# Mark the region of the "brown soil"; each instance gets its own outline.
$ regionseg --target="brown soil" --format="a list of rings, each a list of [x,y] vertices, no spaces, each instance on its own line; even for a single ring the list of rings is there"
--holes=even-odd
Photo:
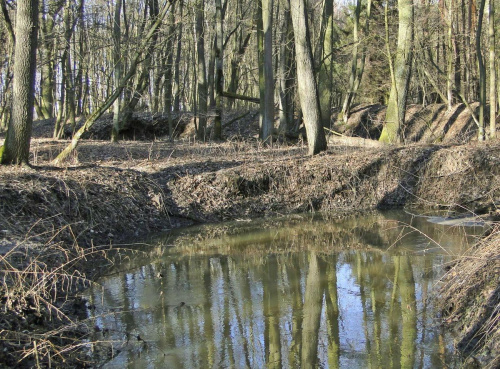
[[[443,128],[431,120],[435,133],[423,132],[420,137],[442,137],[439,144],[422,144],[399,147],[374,148],[338,145],[330,145],[328,151],[314,157],[307,157],[304,141],[289,144],[276,142],[273,147],[263,147],[252,135],[259,131],[254,111],[226,127],[226,141],[218,143],[196,143],[188,133],[194,125],[192,117],[182,119],[181,140],[171,141],[149,128],[159,125],[157,118],[140,119],[134,126],[148,127],[129,136],[148,140],[124,140],[114,145],[102,140],[83,140],[65,167],[51,167],[50,162],[68,142],[50,140],[50,122],[44,121],[35,125],[31,151],[33,168],[0,166],[0,254],[7,254],[0,261],[28,265],[35,259],[42,260],[48,271],[56,265],[60,257],[46,256],[57,248],[68,259],[72,254],[79,262],[68,263],[67,274],[72,275],[78,269],[90,278],[98,272],[97,263],[89,263],[80,255],[89,249],[102,260],[99,247],[128,243],[153,233],[167,230],[196,222],[208,222],[301,212],[328,211],[344,212],[393,207],[423,207],[476,212],[498,218],[500,201],[500,141],[481,144],[475,141],[453,146],[445,135],[454,131],[453,124],[443,136]],[[12,333],[16,327],[31,331],[32,324],[23,322],[37,310],[32,300],[18,298],[19,309],[1,324],[0,328]],[[12,364],[33,345],[33,338],[26,336],[18,348],[4,345],[0,361]],[[361,109],[344,132],[373,139],[373,134],[360,135],[361,129],[354,121]],[[92,134],[101,139],[109,124],[103,121]],[[2,309],[17,298],[13,295],[2,301]],[[432,116],[448,116],[437,106]],[[65,306],[74,306],[75,302],[64,295]],[[241,116],[246,112],[234,112],[226,121]],[[23,363],[30,366],[34,359],[32,354]],[[457,129],[457,138],[468,129]]]

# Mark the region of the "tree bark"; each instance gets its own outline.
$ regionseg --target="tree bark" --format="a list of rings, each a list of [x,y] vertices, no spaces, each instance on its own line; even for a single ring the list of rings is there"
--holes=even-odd
[[[496,95],[497,91],[496,72],[496,65],[495,61],[496,57],[495,44],[495,15],[494,0],[489,0],[489,50],[490,84],[490,135],[490,139],[496,138],[496,126],[497,104]]]
[[[264,101],[261,139],[264,143],[271,144],[272,142],[272,134],[274,126],[274,86],[273,63],[273,49],[272,20],[273,0],[262,0],[262,14],[263,24],[264,46]]]
[[[5,164],[28,164],[29,158],[29,152],[33,118],[36,60],[37,37],[38,27],[38,0],[18,0],[17,4],[16,19],[16,33],[15,58],[13,71],[14,75],[13,86],[13,93],[12,114],[4,146],[0,147],[0,163]]]
[[[397,51],[395,57],[393,77],[385,121],[384,127],[379,140],[386,143],[394,143],[401,142],[401,135],[404,122],[407,96],[409,87],[412,59],[412,53],[414,33],[413,22],[414,24],[414,7],[413,0],[398,0],[398,7],[399,21]]]
[[[223,20],[224,16],[222,7],[221,0],[215,0],[216,10],[216,37],[217,37],[215,46],[215,115],[213,133],[213,138],[219,141],[222,137],[222,115],[223,93],[223,87],[224,83],[223,76],[223,55],[224,51],[223,40]]]
[[[486,69],[482,53],[481,46],[481,39],[483,19],[485,4],[486,0],[480,0],[480,4],[477,27],[476,32],[476,50],[478,63],[479,75],[479,118],[478,137],[478,141],[485,141],[485,119],[486,97]]]
[[[197,47],[197,62],[198,66],[197,70],[198,98],[197,106],[198,110],[198,125],[197,136],[199,140],[204,141],[207,139],[207,112],[208,108],[207,97],[207,79],[206,74],[205,51],[204,10],[204,0],[199,0],[196,5],[196,25]]]
[[[307,136],[309,156],[319,153],[327,148],[327,144],[321,118],[318,96],[318,91],[314,75],[311,46],[310,41],[307,20],[305,0],[290,0],[291,14],[295,38],[298,90]]]

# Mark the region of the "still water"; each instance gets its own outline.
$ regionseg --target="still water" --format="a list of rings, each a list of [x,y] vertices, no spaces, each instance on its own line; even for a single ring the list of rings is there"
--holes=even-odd
[[[89,311],[94,332],[92,340],[109,342],[108,353],[113,358],[104,366],[108,368],[457,368],[460,363],[453,353],[452,338],[440,326],[430,297],[447,263],[467,249],[482,227],[460,227],[438,224],[400,212],[389,212],[342,219],[329,215],[293,216],[280,219],[238,222],[190,228],[153,240],[145,252],[136,252],[124,259],[115,273],[101,280],[99,285],[87,291],[87,297],[96,308]]]

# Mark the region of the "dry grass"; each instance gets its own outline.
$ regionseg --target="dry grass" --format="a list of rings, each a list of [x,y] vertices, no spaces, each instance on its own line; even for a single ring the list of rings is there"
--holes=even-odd
[[[31,242],[28,236],[24,241],[16,243],[10,250],[0,257],[0,293],[2,297],[0,304],[2,315],[0,319],[0,362],[10,367],[87,367],[81,349],[90,343],[82,340],[88,332],[83,322],[86,317],[86,302],[75,297],[75,292],[92,284],[92,274],[97,272],[96,261],[103,267],[113,262],[110,257],[109,246],[84,248],[80,247],[76,241],[69,247],[63,243],[49,243],[42,245]],[[94,265],[92,269],[83,265]],[[88,275],[83,271],[90,271]]]

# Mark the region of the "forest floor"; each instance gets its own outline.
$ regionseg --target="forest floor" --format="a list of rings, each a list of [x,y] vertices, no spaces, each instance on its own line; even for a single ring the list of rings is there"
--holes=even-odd
[[[52,121],[35,122],[31,149],[31,167],[0,166],[0,261],[3,272],[1,309],[5,312],[0,319],[0,367],[48,365],[49,360],[61,367],[85,366],[81,356],[68,356],[66,352],[77,351],[86,328],[78,322],[86,313],[85,302],[74,297],[75,290],[88,284],[113,260],[111,249],[123,248],[146,235],[191,224],[315,211],[351,212],[394,207],[444,209],[475,214],[494,220],[500,220],[500,141],[474,142],[474,128],[460,106],[447,113],[439,105],[423,111],[416,109],[409,116],[419,116],[406,131],[407,140],[416,142],[404,146],[372,147],[369,140],[340,141],[333,136],[327,151],[313,157],[307,156],[306,144],[301,139],[289,144],[278,138],[271,148],[262,146],[255,137],[258,131],[257,112],[235,112],[225,117],[226,123],[238,118],[226,127],[224,142],[199,143],[192,138],[194,123],[189,115],[177,117],[177,139],[171,142],[164,134],[161,117],[138,115],[133,130],[118,143],[108,143],[109,117],[101,120],[64,166],[53,167],[50,163],[69,141],[51,139]],[[498,318],[500,298],[498,237],[490,236],[488,274],[483,275],[485,268],[469,279],[488,286],[473,294],[462,293],[460,309],[469,306],[493,307],[493,330],[499,338]],[[381,106],[357,108],[347,126],[333,128],[337,131],[369,139],[376,138],[379,131]],[[480,357],[482,361],[500,365],[498,340],[491,341]],[[472,313],[469,321],[460,323],[464,340],[478,329]],[[448,276],[460,277],[455,271]]]

